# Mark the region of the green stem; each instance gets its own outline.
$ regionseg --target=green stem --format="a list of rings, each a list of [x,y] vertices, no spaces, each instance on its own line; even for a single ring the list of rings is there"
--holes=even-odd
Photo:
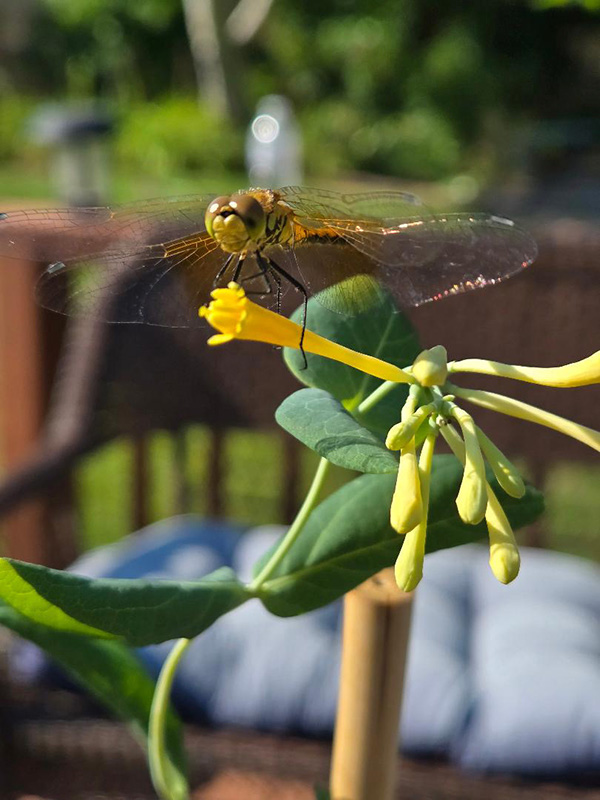
[[[385,381],[359,404],[356,410],[358,414],[365,414],[391,391],[399,385],[397,382],[389,381]]]
[[[188,800],[189,796],[188,787],[184,777],[171,761],[166,748],[165,733],[170,694],[177,667],[191,640],[183,638],[178,640],[171,650],[164,663],[157,681],[156,687],[150,711],[148,738],[148,757],[150,773],[155,790],[162,800]]]
[[[307,520],[318,501],[326,476],[330,467],[330,463],[326,458],[321,458],[309,490],[297,515],[282,541],[258,575],[248,587],[249,591],[258,592],[263,584],[273,573],[287,554],[301,532]]]
[[[257,593],[265,582],[273,573],[287,554],[297,539],[317,502],[331,463],[327,459],[321,458],[308,493],[294,521],[279,546],[255,579],[247,587],[249,591]],[[394,381],[385,381],[381,385],[359,404],[356,410],[359,414],[366,413],[399,384]]]

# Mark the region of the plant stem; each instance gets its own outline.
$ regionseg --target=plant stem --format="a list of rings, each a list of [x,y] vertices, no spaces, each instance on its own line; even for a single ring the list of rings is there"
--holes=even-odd
[[[384,397],[391,391],[399,385],[397,382],[389,381],[385,381],[359,404],[356,410],[358,414],[362,414],[366,413]]]
[[[331,463],[326,458],[321,458],[311,485],[304,501],[296,517],[279,546],[259,574],[248,586],[249,591],[257,593],[266,580],[270,577],[286,555],[296,540],[317,502]],[[366,413],[399,384],[397,382],[386,381],[360,403],[357,409],[357,413]]]
[[[177,668],[182,657],[190,643],[190,639],[183,638],[178,640],[169,653],[164,663],[158,678],[150,712],[148,739],[148,757],[150,773],[155,790],[162,800],[187,800],[189,793],[185,779],[170,759],[166,748],[165,735],[166,720],[169,704],[170,693]]]
[[[301,532],[310,514],[318,501],[327,474],[331,465],[327,459],[321,458],[310,487],[302,505],[297,515],[280,544],[258,575],[248,586],[249,591],[257,592],[264,583],[273,573],[287,554]]]

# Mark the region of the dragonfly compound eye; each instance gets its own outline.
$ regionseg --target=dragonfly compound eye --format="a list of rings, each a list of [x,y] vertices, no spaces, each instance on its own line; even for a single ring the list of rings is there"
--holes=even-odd
[[[252,195],[246,194],[238,194],[231,197],[229,201],[229,206],[233,211],[243,222],[251,238],[255,241],[264,234],[266,222],[266,216],[262,205]]]
[[[222,212],[228,210],[230,214],[231,212],[228,205],[229,201],[229,196],[219,196],[210,202],[205,213],[205,227],[210,236],[214,238],[214,228],[213,224],[216,217],[222,214]]]

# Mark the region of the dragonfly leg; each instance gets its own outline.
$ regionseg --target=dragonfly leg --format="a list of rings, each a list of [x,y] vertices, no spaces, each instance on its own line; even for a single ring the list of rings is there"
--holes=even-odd
[[[240,274],[242,270],[245,260],[244,256],[240,256],[233,273],[232,280],[235,283],[239,283]]]
[[[230,254],[227,258],[223,265],[219,270],[216,275],[213,281],[213,289],[218,287],[219,282],[223,276],[234,258],[235,254]]]
[[[254,290],[246,290],[246,294],[253,295],[265,296],[273,294],[273,287],[270,278],[275,276],[273,272],[270,277],[268,265],[261,260],[257,252],[256,257],[257,263],[259,267],[259,271],[250,275],[241,277],[241,281],[245,284],[258,278],[262,278],[266,287],[264,291]]]
[[[275,282],[277,287],[276,308],[276,313],[281,313],[281,307],[282,283],[281,276],[276,271],[272,269],[270,264],[260,252],[256,252],[256,259],[260,268],[261,272],[269,286],[269,291],[265,294],[271,294],[272,292],[271,277]]]
[[[291,275],[267,256],[263,256],[266,262],[274,274],[276,274],[288,281],[295,289],[303,295],[302,330],[299,343],[299,349],[302,354],[304,363],[302,369],[306,369],[308,365],[303,345],[306,328],[307,317],[308,295],[306,289],[302,283]]]

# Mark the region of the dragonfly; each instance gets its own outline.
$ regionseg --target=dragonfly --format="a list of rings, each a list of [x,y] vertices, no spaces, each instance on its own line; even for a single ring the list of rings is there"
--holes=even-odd
[[[41,305],[64,314],[90,314],[115,323],[144,323],[169,327],[195,327],[201,324],[197,309],[210,299],[211,290],[234,281],[280,312],[283,297],[291,290],[301,296],[305,324],[309,295],[334,312],[355,315],[367,309],[382,286],[388,290],[401,308],[416,306],[451,295],[497,283],[531,264],[538,253],[533,238],[507,218],[481,213],[434,214],[414,195],[393,191],[344,194],[320,189],[289,187],[278,189],[250,189],[223,196],[198,195],[97,208],[67,208],[0,212],[0,255],[47,263],[36,290]]]

